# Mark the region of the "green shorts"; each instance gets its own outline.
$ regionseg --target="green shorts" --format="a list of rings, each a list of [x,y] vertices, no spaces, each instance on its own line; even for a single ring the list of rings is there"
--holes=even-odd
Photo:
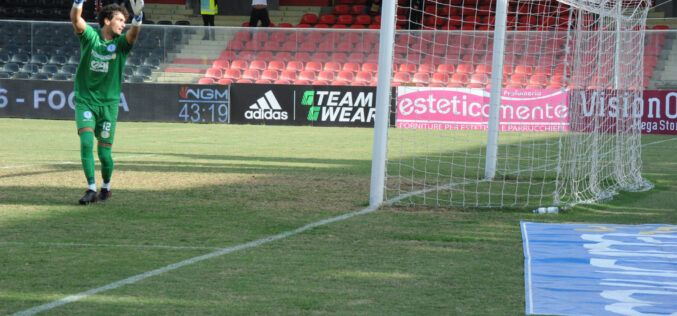
[[[97,140],[102,143],[113,144],[118,113],[118,105],[100,106],[93,106],[76,104],[75,109],[75,118],[78,131],[88,127],[93,129]]]

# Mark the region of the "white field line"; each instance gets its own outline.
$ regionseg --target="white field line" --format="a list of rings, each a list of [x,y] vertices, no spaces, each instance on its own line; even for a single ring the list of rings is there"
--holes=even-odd
[[[528,300],[527,307],[527,314],[533,314],[533,295],[532,272],[532,262],[531,258],[529,241],[528,234],[526,227],[526,222],[522,224],[522,231],[524,236],[525,244],[524,246],[525,248],[527,260],[527,265],[525,273],[527,291],[528,293],[527,302]]]
[[[652,143],[643,144],[642,147],[647,146],[653,145],[665,142],[677,140],[677,137],[674,137],[672,138],[659,141],[651,142]]]
[[[246,243],[231,247],[225,248],[203,255],[192,258],[172,264],[118,281],[103,286],[65,297],[61,299],[12,314],[12,316],[18,316],[33,315],[40,312],[48,310],[106,291],[118,288],[128,284],[132,284],[150,277],[202,261],[225,255],[237,251],[258,246],[294,235],[317,227],[344,220],[357,216],[367,214],[375,211],[378,207],[371,206],[362,210],[323,220],[306,225],[297,229],[285,232]]]
[[[0,167],[0,169],[16,169],[34,167],[43,166],[58,165],[79,164],[80,162],[67,161],[63,161],[61,162],[46,163],[36,164],[14,165]],[[156,154],[146,154],[142,155],[134,155],[114,157],[114,160],[121,159],[135,158],[142,157],[147,157],[156,156]]]
[[[148,245],[126,244],[101,244],[79,243],[69,243],[65,242],[61,243],[57,242],[28,242],[6,241],[0,241],[0,245],[33,246],[54,246],[77,247],[107,247],[130,248],[145,248],[168,249],[224,249],[221,247],[215,247],[193,246],[180,246],[158,245]]]

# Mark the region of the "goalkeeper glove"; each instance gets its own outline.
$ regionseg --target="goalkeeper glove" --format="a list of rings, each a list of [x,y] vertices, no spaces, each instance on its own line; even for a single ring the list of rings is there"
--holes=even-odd
[[[130,0],[131,5],[134,15],[132,21],[132,25],[136,26],[140,26],[142,24],[143,16],[143,12],[142,12],[144,5],[144,0]],[[74,1],[78,1],[80,0],[76,0]]]
[[[84,4],[85,0],[74,0],[73,5],[73,7],[78,8],[82,8],[83,4]]]

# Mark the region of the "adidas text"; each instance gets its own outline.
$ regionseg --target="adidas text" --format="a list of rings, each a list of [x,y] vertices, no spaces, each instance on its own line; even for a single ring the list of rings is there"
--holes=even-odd
[[[264,120],[288,120],[288,113],[285,111],[275,111],[271,109],[267,110],[260,109],[258,110],[249,110],[245,112],[245,119]]]

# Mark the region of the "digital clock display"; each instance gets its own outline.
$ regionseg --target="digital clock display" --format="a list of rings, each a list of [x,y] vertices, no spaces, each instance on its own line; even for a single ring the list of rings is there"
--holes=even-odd
[[[192,103],[184,103],[181,107],[178,116],[181,119],[185,122],[202,123],[227,123],[229,110],[227,104],[223,103],[218,104],[214,103],[210,104]]]
[[[230,98],[229,87],[189,86],[185,86],[180,88],[180,95],[178,113],[178,119],[184,122],[201,123],[229,123],[230,119]]]

